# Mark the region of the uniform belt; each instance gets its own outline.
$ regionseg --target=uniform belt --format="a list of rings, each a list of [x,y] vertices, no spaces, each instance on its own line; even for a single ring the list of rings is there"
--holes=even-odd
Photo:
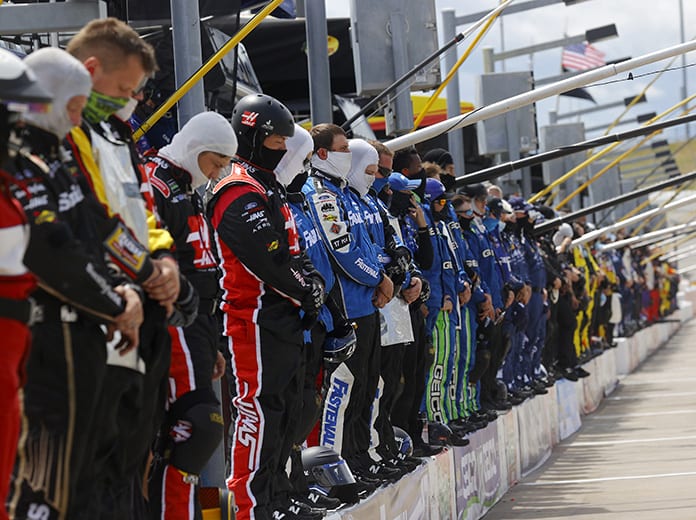
[[[29,326],[43,318],[43,308],[39,305],[31,298],[23,300],[4,298],[0,298],[0,316],[6,318],[18,321]]]

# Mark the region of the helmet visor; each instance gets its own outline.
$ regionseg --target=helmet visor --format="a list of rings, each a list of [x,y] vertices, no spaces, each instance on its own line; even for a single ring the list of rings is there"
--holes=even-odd
[[[317,483],[322,486],[328,488],[335,486],[345,485],[355,483],[354,477],[350,469],[344,460],[341,460],[318,466],[312,469],[312,473],[315,478]]]

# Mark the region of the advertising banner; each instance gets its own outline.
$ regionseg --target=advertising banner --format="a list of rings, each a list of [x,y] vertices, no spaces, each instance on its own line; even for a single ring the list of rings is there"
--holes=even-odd
[[[522,476],[526,475],[544,463],[551,453],[552,441],[551,429],[549,423],[549,415],[545,405],[546,401],[537,396],[524,402],[518,406],[518,419]]]
[[[555,387],[557,395],[557,401],[559,432],[560,440],[564,440],[580,429],[581,425],[581,421],[579,401],[576,394],[576,387],[583,386],[579,383],[570,381],[565,379],[562,379],[556,382]]]

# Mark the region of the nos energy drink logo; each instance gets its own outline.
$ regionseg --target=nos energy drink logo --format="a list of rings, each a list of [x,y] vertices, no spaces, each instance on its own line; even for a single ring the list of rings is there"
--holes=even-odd
[[[349,401],[354,379],[352,374],[344,363],[341,363],[331,376],[331,385],[325,402],[320,443],[324,446],[332,449],[338,453],[341,453],[343,441],[343,431],[345,423],[345,414]]]

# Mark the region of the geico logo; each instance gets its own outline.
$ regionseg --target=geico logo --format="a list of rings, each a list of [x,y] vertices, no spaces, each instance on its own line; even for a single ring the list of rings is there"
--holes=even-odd
[[[488,257],[493,256],[494,253],[493,252],[491,249],[485,249],[484,251],[483,249],[482,256],[484,257]]]

